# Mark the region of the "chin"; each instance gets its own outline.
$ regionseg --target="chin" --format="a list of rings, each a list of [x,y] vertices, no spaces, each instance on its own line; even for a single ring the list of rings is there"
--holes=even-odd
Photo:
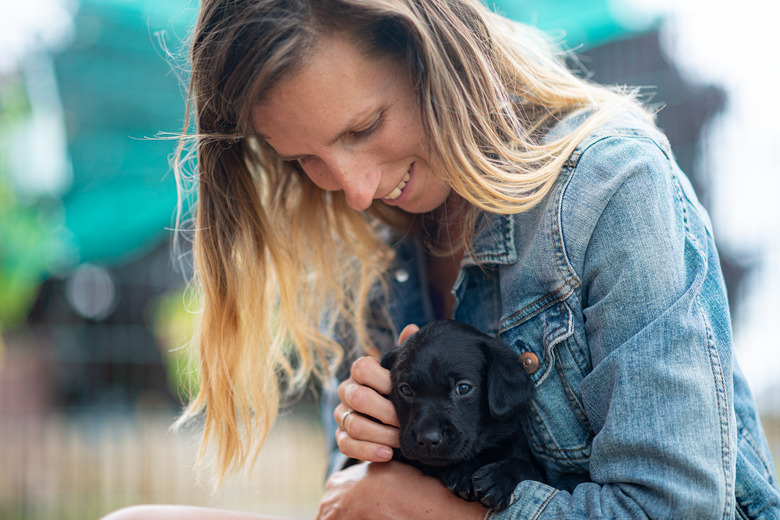
[[[398,206],[407,213],[422,214],[431,212],[439,208],[449,199],[450,189],[446,188],[441,190],[436,189],[425,193],[423,200],[410,200]]]

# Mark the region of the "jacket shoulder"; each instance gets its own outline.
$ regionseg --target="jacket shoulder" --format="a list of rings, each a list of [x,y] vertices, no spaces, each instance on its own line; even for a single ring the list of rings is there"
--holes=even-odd
[[[595,228],[600,224],[609,225],[606,219],[622,215],[626,219],[653,219],[651,214],[664,207],[668,210],[681,195],[679,179],[684,176],[677,166],[667,139],[655,126],[636,115],[627,113],[611,120],[588,135],[580,142],[565,164],[555,189],[548,203],[548,210],[555,225],[552,230],[560,234],[558,239],[573,272],[581,272],[584,256]]]

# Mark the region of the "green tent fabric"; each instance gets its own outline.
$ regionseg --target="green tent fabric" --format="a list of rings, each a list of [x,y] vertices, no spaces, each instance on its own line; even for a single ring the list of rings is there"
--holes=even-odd
[[[152,247],[168,237],[177,200],[174,177],[167,162],[175,147],[175,141],[154,138],[162,132],[172,133],[181,132],[184,119],[184,93],[176,69],[179,65],[166,55],[162,41],[171,46],[171,51],[180,53],[189,27],[195,18],[196,9],[191,2],[174,1],[100,0],[83,0],[75,16],[75,38],[72,44],[54,57],[69,142],[69,153],[73,168],[73,185],[63,197],[66,225],[73,239],[78,261],[110,264],[121,262]]]
[[[158,31],[165,31],[172,51],[179,52],[197,13],[197,2],[184,0],[83,0],[75,17],[75,40],[68,48],[55,56],[55,63],[66,120],[74,178],[72,187],[64,196],[65,224],[73,241],[71,247],[80,262],[121,263],[153,247],[169,237],[176,201],[175,182],[167,160],[176,145],[173,141],[147,139],[161,132],[178,132],[182,128],[184,112],[183,87],[174,64],[166,57],[158,38]],[[499,12],[517,20],[533,23],[554,33],[565,32],[567,46],[590,46],[637,31],[610,7],[616,3],[605,0],[501,0],[489,3]]]

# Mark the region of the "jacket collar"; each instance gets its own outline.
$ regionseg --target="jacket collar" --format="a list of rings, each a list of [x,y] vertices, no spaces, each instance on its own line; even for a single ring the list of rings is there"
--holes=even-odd
[[[462,267],[472,265],[489,264],[508,265],[517,262],[518,257],[515,244],[514,225],[514,217],[510,215],[501,215],[484,213],[477,221],[475,235],[472,241],[472,254],[464,256]]]

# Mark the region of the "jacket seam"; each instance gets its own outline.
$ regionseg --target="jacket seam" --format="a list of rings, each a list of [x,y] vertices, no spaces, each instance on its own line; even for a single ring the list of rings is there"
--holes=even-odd
[[[729,433],[730,425],[728,410],[728,397],[723,373],[719,357],[710,326],[698,298],[696,299],[696,307],[704,323],[707,335],[707,346],[715,389],[715,393],[719,414],[723,479],[725,484],[725,497],[723,513],[723,519],[731,518],[734,507],[734,485],[731,475],[731,454],[732,450]]]
[[[560,184],[555,195],[556,203],[550,206],[550,231],[556,258],[556,268],[565,283],[575,289],[581,286],[581,280],[571,264],[564,238],[562,221],[563,209],[563,200],[568,187],[574,175],[575,171],[584,152],[601,139],[589,143],[582,151],[575,150],[564,165],[560,175],[566,177]]]
[[[593,134],[590,141],[579,147],[571,154],[562,168],[560,174],[563,179],[556,191],[557,204],[552,205],[550,209],[550,224],[551,236],[556,256],[556,268],[566,284],[570,285],[575,289],[581,286],[582,282],[579,275],[574,267],[566,245],[562,222],[564,198],[573,179],[582,157],[590,148],[605,140],[620,138],[647,141],[657,148],[664,156],[668,162],[671,158],[664,146],[651,134],[614,128],[607,131]],[[684,196],[680,181],[671,170],[669,175],[673,178],[678,200],[682,209],[685,228],[688,236],[690,236],[687,211],[683,202]],[[561,266],[561,257],[565,267]],[[696,243],[697,248],[701,250],[698,243]],[[564,267],[569,274],[563,272]],[[572,279],[576,281],[573,285],[571,283]]]
[[[557,494],[559,490],[554,490],[540,506],[531,520],[539,520],[540,516],[544,510],[547,506]]]
[[[565,282],[563,285],[551,293],[535,300],[531,303],[520,309],[504,319],[500,323],[507,323],[499,328],[499,333],[502,333],[523,323],[547,309],[569,298],[576,287],[569,287],[565,293],[560,294],[560,292],[568,287]],[[516,322],[511,321],[516,317],[522,314],[529,309],[532,308],[551,296],[557,294],[557,296],[550,301],[546,303],[536,311],[524,317]]]

